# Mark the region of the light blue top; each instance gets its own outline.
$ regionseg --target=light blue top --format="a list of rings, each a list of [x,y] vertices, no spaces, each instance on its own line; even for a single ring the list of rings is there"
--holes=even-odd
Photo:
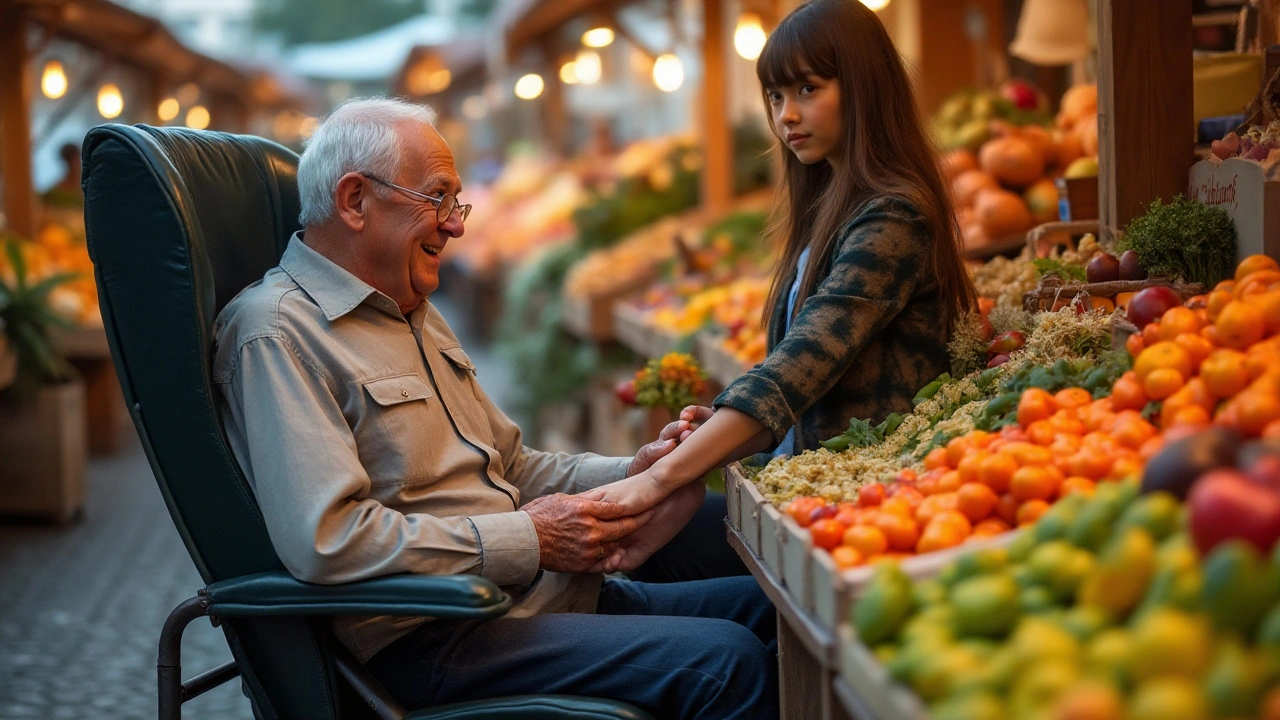
[[[806,268],[810,251],[807,247],[798,258],[796,276],[788,292],[785,332],[789,330],[791,325],[801,280]],[[795,441],[795,426],[792,426],[772,454],[773,457],[787,456],[794,453]]]

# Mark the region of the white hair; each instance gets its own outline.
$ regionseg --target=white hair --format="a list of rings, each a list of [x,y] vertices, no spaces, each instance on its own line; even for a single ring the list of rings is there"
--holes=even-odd
[[[367,173],[389,180],[396,176],[400,167],[402,147],[395,125],[405,122],[416,122],[434,126],[436,114],[429,106],[388,98],[357,98],[345,102],[333,110],[318,126],[305,145],[297,170],[297,180],[301,205],[299,220],[303,226],[319,224],[332,216],[335,211],[334,194],[338,180],[349,172]],[[376,191],[384,192],[379,185]]]

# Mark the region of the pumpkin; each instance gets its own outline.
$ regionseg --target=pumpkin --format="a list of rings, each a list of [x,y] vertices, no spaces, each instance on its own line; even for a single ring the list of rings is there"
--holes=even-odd
[[[1096,84],[1081,84],[1068,89],[1063,95],[1057,120],[1059,127],[1068,128],[1090,115],[1096,114],[1098,104],[1097,89]]]
[[[972,170],[963,172],[954,179],[952,183],[953,200],[957,207],[964,207],[972,205],[977,194],[983,189],[998,189],[999,185],[995,178],[989,174],[980,170]]]
[[[982,169],[997,179],[1001,184],[1015,188],[1026,187],[1042,177],[1045,165],[1044,160],[1032,145],[1024,139],[1011,136],[992,140],[985,144],[979,152],[979,164]]]
[[[1000,238],[1025,232],[1033,226],[1034,221],[1030,211],[1020,196],[1012,192],[998,189],[980,191],[975,201],[975,209],[978,222],[985,234],[992,238]]]
[[[945,180],[952,181],[963,172],[978,169],[977,157],[971,152],[965,149],[958,149],[945,153],[941,159],[941,166]]]
[[[1054,138],[1046,128],[1036,125],[1028,125],[1021,128],[1017,136],[1032,146],[1040,157],[1045,166],[1052,166],[1058,162],[1058,153],[1057,144]]]
[[[1023,198],[1036,224],[1040,224],[1057,221],[1059,217],[1059,199],[1056,185],[1051,179],[1042,179],[1030,186],[1023,194]]]
[[[1074,127],[1080,136],[1082,150],[1085,157],[1096,157],[1098,154],[1098,124],[1096,112],[1079,121]]]

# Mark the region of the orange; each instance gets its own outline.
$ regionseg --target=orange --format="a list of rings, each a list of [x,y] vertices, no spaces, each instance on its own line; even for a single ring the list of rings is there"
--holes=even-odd
[[[1148,323],[1142,330],[1142,334],[1144,345],[1148,347],[1158,342],[1159,342],[1159,328],[1158,323]]]
[[[996,493],[1002,493],[1008,490],[1010,480],[1018,468],[1018,463],[1011,455],[996,453],[984,458],[978,470],[978,481],[988,486]]]
[[[968,518],[957,510],[945,510],[935,515],[928,525],[949,525],[954,527],[961,531],[963,535],[967,536],[972,531],[972,523]]]
[[[892,496],[898,498],[906,502],[913,510],[919,506],[924,499],[924,495],[916,488],[908,486],[899,486]]]
[[[1280,419],[1280,398],[1274,393],[1251,388],[1236,398],[1235,402],[1238,418],[1238,428],[1249,435],[1260,435],[1268,425]]]
[[[1066,435],[1081,436],[1085,433],[1086,429],[1084,425],[1078,417],[1078,412],[1075,408],[1068,410],[1061,410],[1055,414],[1047,421],[1054,431],[1056,435]]]
[[[937,482],[938,492],[954,492],[962,485],[958,471],[951,470],[946,472],[940,476]]]
[[[977,522],[988,517],[994,512],[999,501],[998,495],[987,485],[977,482],[963,484],[957,493],[957,509],[972,522]]]
[[[1206,309],[1208,317],[1211,321],[1215,321],[1225,306],[1235,298],[1230,291],[1224,290],[1214,290],[1208,294],[1206,302]]]
[[[1092,450],[1085,450],[1072,455],[1068,460],[1067,469],[1071,475],[1096,480],[1106,476],[1110,471],[1114,462],[1114,458],[1111,454]]]
[[[1042,446],[1047,446],[1053,443],[1055,438],[1056,432],[1050,420],[1039,420],[1030,424],[1027,428],[1027,434],[1032,443]]]
[[[786,507],[786,511],[797,524],[802,527],[807,527],[812,523],[811,516],[812,511],[825,505],[825,501],[819,498],[803,496],[794,498]]]
[[[1020,504],[1018,500],[1009,493],[1003,493],[1000,497],[997,507],[997,516],[1012,526],[1016,523],[1016,513]]]
[[[1010,492],[1018,501],[1025,501],[1034,499],[1047,500],[1054,496],[1062,479],[1060,471],[1053,467],[1026,466],[1020,468],[1011,479]]]
[[[1201,328],[1201,324],[1194,310],[1184,307],[1175,307],[1167,311],[1159,320],[1159,336],[1161,341],[1171,341],[1184,333],[1198,333]]]
[[[828,550],[839,545],[846,529],[845,525],[832,518],[824,518],[816,521],[810,525],[809,529],[812,541],[814,545]]]
[[[904,498],[894,497],[886,500],[879,507],[882,514],[894,515],[905,518],[911,518],[914,514],[914,507]]]
[[[855,567],[863,563],[863,557],[857,549],[846,545],[842,545],[832,549],[830,552],[831,558],[838,569],[843,570]]]
[[[1113,480],[1122,480],[1132,476],[1141,475],[1144,467],[1144,463],[1139,455],[1133,454],[1119,455],[1115,461],[1110,472],[1104,480],[1108,479]]]
[[[966,434],[971,444],[976,448],[987,448],[997,437],[997,435],[981,430],[975,429]]]
[[[1025,429],[1034,421],[1048,419],[1057,409],[1057,404],[1053,397],[1046,391],[1039,388],[1030,388],[1023,393],[1019,401],[1017,411],[1017,419],[1019,426]]]
[[[1272,270],[1263,270],[1251,274],[1242,281],[1238,282],[1233,294],[1236,299],[1247,299],[1280,285],[1280,271]]]
[[[1118,418],[1112,433],[1114,440],[1123,446],[1135,450],[1140,449],[1145,442],[1157,434],[1156,429],[1148,422],[1136,413]]]
[[[1236,281],[1233,279],[1228,279],[1220,281],[1213,289],[1216,291],[1220,291],[1233,292],[1236,286]]]
[[[1264,439],[1280,439],[1280,419],[1267,424],[1263,429],[1261,436]]]
[[[972,441],[966,434],[952,439],[946,445],[946,449],[947,465],[952,468],[957,468],[969,450],[974,448]]]
[[[1035,523],[1050,507],[1049,503],[1044,500],[1034,499],[1023,503],[1017,507],[1016,518],[1018,526],[1023,526]]]
[[[1250,298],[1250,302],[1262,312],[1264,319],[1267,334],[1273,334],[1280,333],[1280,289],[1273,289]]]
[[[975,524],[973,528],[972,537],[982,537],[1001,534],[1011,529],[1010,524],[1001,518],[997,517],[989,517]]]
[[[910,518],[882,512],[875,520],[874,526],[881,530],[886,538],[890,549],[900,551],[906,551],[914,548],[919,534],[919,528],[915,520]]]
[[[1237,266],[1234,279],[1237,283],[1253,273],[1264,270],[1280,270],[1280,263],[1266,255],[1256,254],[1244,258]]]
[[[924,462],[924,466],[926,470],[931,470],[943,467],[947,467],[948,463],[946,450],[940,447],[932,450],[926,455]]]
[[[879,527],[872,525],[858,525],[847,529],[842,539],[844,545],[851,547],[858,551],[863,558],[870,558],[884,553],[888,547],[888,541],[884,533]]]
[[[1082,440],[1080,436],[1072,434],[1063,434],[1055,437],[1054,442],[1048,447],[1056,459],[1067,458],[1079,451],[1082,444]]]
[[[1203,310],[1207,304],[1207,294],[1200,294],[1190,298],[1184,303],[1185,307],[1195,310]]]
[[[1249,349],[1246,355],[1245,365],[1250,379],[1256,380],[1267,373],[1280,371],[1280,348],[1274,345],[1269,341],[1256,344]]]
[[[1280,720],[1280,688],[1276,688],[1269,691],[1262,699],[1258,707],[1258,716],[1259,720]]]
[[[1143,461],[1148,461],[1158,453],[1163,448],[1167,441],[1164,435],[1157,435],[1144,443],[1139,450],[1139,456]]]
[[[1059,391],[1054,395],[1054,399],[1060,408],[1078,408],[1086,406],[1093,402],[1093,398],[1091,393],[1083,388],[1069,388]]]
[[[978,481],[978,472],[982,462],[990,455],[986,450],[980,449],[968,454],[960,463],[957,471],[962,484],[974,482]]]
[[[955,510],[958,506],[958,492],[946,492],[930,496],[916,509],[915,520],[922,525],[926,525],[937,515],[942,512]]]
[[[1174,342],[1187,352],[1193,369],[1199,366],[1207,356],[1215,350],[1215,346],[1205,338],[1197,333],[1183,333],[1175,338]]]
[[[963,532],[958,528],[952,525],[944,523],[931,523],[920,536],[915,548],[917,553],[927,553],[958,546],[967,538],[968,533]]]
[[[1242,351],[1262,339],[1266,329],[1266,321],[1261,308],[1239,300],[1228,303],[1215,322],[1219,344]]]
[[[1158,342],[1147,347],[1136,360],[1133,370],[1138,381],[1145,385],[1146,378],[1154,370],[1160,368],[1170,368],[1176,370],[1185,378],[1192,374],[1191,361],[1189,356],[1184,348],[1173,342]]]
[[[1167,412],[1167,408],[1162,410],[1161,415],[1162,426],[1167,428],[1179,425],[1189,425],[1197,427],[1207,426],[1211,420],[1209,413],[1206,409],[1197,405],[1189,405],[1178,408],[1172,413]],[[1168,414],[1168,420],[1164,419]]]
[[[1230,397],[1244,388],[1248,383],[1250,378],[1244,353],[1229,349],[1214,350],[1205,360],[1200,367],[1201,378],[1208,392],[1218,398]]]
[[[1066,497],[1074,493],[1082,494],[1087,497],[1092,495],[1096,486],[1095,481],[1086,477],[1073,476],[1065,479],[1058,490],[1061,497]]]
[[[1140,410],[1145,407],[1148,401],[1142,385],[1130,371],[1117,380],[1112,389],[1111,399],[1116,410]]]
[[[1141,333],[1132,333],[1126,340],[1125,347],[1130,356],[1134,357],[1138,356],[1145,347],[1145,343]]]
[[[1185,382],[1184,375],[1174,368],[1156,368],[1148,374],[1143,386],[1148,397],[1153,400],[1160,401],[1170,396],[1182,388]]]

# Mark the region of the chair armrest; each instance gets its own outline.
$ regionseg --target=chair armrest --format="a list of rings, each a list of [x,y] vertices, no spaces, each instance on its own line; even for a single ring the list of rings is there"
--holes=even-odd
[[[324,585],[301,582],[283,571],[273,571],[229,579],[211,584],[203,592],[210,616],[237,617],[320,615],[389,615],[401,617],[475,618],[495,617],[505,614],[511,606],[511,598],[490,581],[471,575],[438,576],[401,574],[342,584]]]

